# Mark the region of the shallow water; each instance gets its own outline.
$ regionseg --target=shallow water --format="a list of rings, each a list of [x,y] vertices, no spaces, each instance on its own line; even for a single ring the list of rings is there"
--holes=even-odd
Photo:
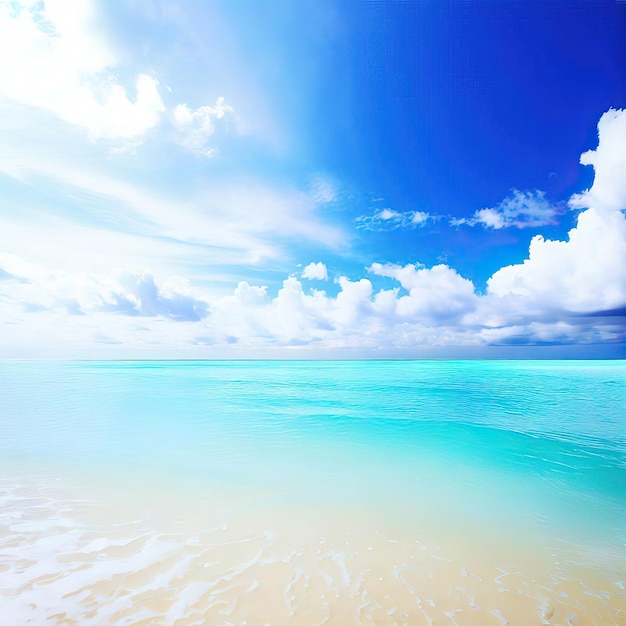
[[[626,624],[626,362],[289,362],[0,362],[0,607],[14,624],[369,624]]]

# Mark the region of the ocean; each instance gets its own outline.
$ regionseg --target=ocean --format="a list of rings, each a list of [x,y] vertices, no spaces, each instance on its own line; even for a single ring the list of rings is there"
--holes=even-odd
[[[56,362],[4,361],[0,363],[0,625],[304,625],[392,624],[468,626],[554,624],[578,626],[626,625],[626,361],[176,361]]]

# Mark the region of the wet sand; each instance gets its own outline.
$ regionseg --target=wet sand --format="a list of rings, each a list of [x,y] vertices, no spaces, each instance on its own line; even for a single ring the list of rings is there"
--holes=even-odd
[[[3,480],[0,503],[0,603],[13,624],[98,625],[251,625],[382,624],[484,626],[550,624],[581,626],[626,625],[625,577],[613,555],[587,554],[579,547],[555,543],[549,551],[536,536],[516,536],[510,529],[478,528],[461,520],[448,524],[421,523],[414,526],[394,517],[393,511],[342,505],[330,507],[254,504],[254,498],[214,491],[206,499],[192,499],[192,491],[113,489],[89,493],[40,477],[15,486]]]

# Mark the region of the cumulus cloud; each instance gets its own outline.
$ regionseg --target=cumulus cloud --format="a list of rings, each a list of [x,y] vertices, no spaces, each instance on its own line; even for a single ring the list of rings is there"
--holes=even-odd
[[[343,275],[338,280],[339,291],[335,296],[316,290],[305,290],[301,281],[292,276],[284,280],[274,297],[269,297],[267,286],[256,286],[242,280],[231,294],[221,296],[199,291],[182,279],[158,281],[147,271],[128,271],[94,275],[53,270],[5,254],[0,259],[0,266],[10,277],[0,283],[0,298],[12,303],[14,320],[21,316],[27,325],[44,317],[57,320],[60,314],[84,317],[83,329],[93,320],[93,330],[102,325],[103,314],[120,319],[118,333],[106,322],[108,342],[124,341],[125,331],[140,318],[159,335],[164,326],[154,327],[155,320],[201,323],[194,337],[186,329],[180,332],[187,342],[195,343],[200,336],[203,343],[227,345],[235,341],[249,346],[310,344],[331,347],[392,345],[401,337],[430,334],[432,341],[438,341],[433,325],[443,328],[459,318],[467,308],[472,306],[473,289],[470,283],[445,266],[429,269],[419,267],[373,266],[372,271],[389,277],[409,291],[408,295],[400,293],[400,287],[375,291],[369,278],[351,280]],[[312,264],[318,272],[319,264]],[[17,278],[27,282],[18,283]]]
[[[216,128],[215,124],[226,117],[234,115],[234,110],[231,106],[226,105],[224,97],[219,97],[214,106],[205,105],[193,110],[185,104],[180,104],[175,107],[172,117],[176,135],[177,142],[187,150],[199,156],[210,157],[215,156],[216,148],[209,145],[210,139],[214,135]]]
[[[497,271],[488,281],[488,293],[500,297],[511,295],[519,296],[529,303],[578,312],[608,309],[622,305],[626,299],[626,221],[620,212],[608,213],[589,208],[579,215],[577,226],[570,231],[567,241],[546,240],[540,235],[535,236],[530,243],[529,256],[523,263],[504,267]]]
[[[357,228],[365,230],[376,231],[394,230],[400,228],[423,226],[429,220],[438,219],[429,213],[420,211],[412,211],[400,212],[389,208],[377,209],[372,215],[363,215],[356,218]]]
[[[218,123],[223,124],[227,116],[235,119],[233,108],[220,96],[215,104],[192,109],[186,104],[178,104],[165,116],[166,106],[161,96],[158,80],[153,70],[136,71],[130,67],[127,55],[121,54],[106,36],[100,6],[93,0],[48,0],[41,2],[30,0],[0,0],[0,59],[0,97],[48,112],[68,123],[86,130],[91,138],[118,142],[114,152],[138,145],[149,131],[160,126],[168,118],[174,131],[172,139],[197,156],[212,157],[217,149],[210,143]]]
[[[316,290],[306,291],[300,281],[294,277],[286,279],[274,298],[266,298],[252,310],[238,297],[229,296],[210,301],[212,314],[205,323],[216,335],[237,336],[245,343],[253,345],[306,345],[330,348],[391,347],[402,348],[415,342],[437,345],[452,343],[479,343],[480,339],[455,326],[464,310],[473,306],[471,302],[459,303],[468,297],[468,286],[462,278],[458,283],[452,275],[435,287],[436,296],[420,291],[429,280],[435,285],[439,274],[446,274],[444,269],[406,268],[407,282],[413,287],[410,295],[401,295],[399,287],[375,290],[370,279],[351,280],[343,275],[337,279],[339,290],[335,296]],[[395,273],[393,266],[386,266],[383,272]],[[405,268],[395,268],[400,272]]]
[[[524,192],[514,189],[510,195],[494,208],[484,208],[476,211],[470,219],[451,219],[450,224],[455,225],[467,224],[471,226],[479,224],[487,228],[497,229],[508,228],[534,228],[556,223],[556,217],[561,211],[559,207],[549,202],[545,197],[545,192],[537,190]]]
[[[368,276],[338,277],[335,294],[311,288],[294,276],[286,278],[278,289],[242,281],[226,295],[197,289],[192,283],[179,278],[162,279],[146,271],[102,272],[72,271],[39,264],[8,254],[0,255],[0,301],[3,310],[0,325],[4,345],[27,346],[34,331],[55,328],[49,342],[104,342],[108,345],[157,345],[161,349],[182,346],[312,347],[404,350],[424,346],[500,346],[568,344],[625,344],[626,335],[626,190],[622,174],[626,166],[626,111],[611,111],[600,119],[598,148],[583,155],[583,161],[594,166],[596,176],[592,188],[572,198],[572,206],[580,210],[576,225],[562,242],[537,236],[532,239],[527,260],[497,270],[489,280],[485,294],[478,293],[473,282],[446,265],[371,263]],[[309,264],[302,273],[301,279],[327,277],[326,265],[321,261]]]
[[[570,205],[574,208],[581,208],[592,207],[600,211],[624,211],[626,207],[626,110],[617,109],[611,109],[601,116],[598,126],[599,145],[596,150],[590,150],[581,155],[580,162],[584,165],[592,165],[595,171],[594,182],[591,188],[580,194],[575,194],[570,201]]]
[[[104,39],[95,4],[90,0],[48,0],[44,3],[30,0],[18,0],[14,2],[0,2],[0,57],[4,59],[0,64],[0,94],[18,102],[48,111],[67,122],[86,129],[93,138],[128,139],[139,137],[160,123],[161,114],[165,108],[158,91],[158,81],[148,74],[140,73],[126,85],[119,82],[115,70],[119,62],[114,51]]]
[[[328,280],[328,274],[326,266],[323,262],[312,262],[305,267],[302,273],[302,277],[311,280]]]
[[[209,311],[207,302],[194,296],[188,282],[183,279],[171,279],[159,286],[152,275],[144,271],[137,274],[128,273],[118,277],[117,284],[99,294],[102,302],[98,310],[150,317],[162,316],[177,321],[199,321],[206,317]]]
[[[459,275],[454,269],[442,264],[429,268],[416,264],[410,264],[403,267],[395,265],[375,263],[368,270],[374,274],[395,278],[409,294],[398,296],[396,304],[396,314],[402,318],[424,318],[430,320],[448,320],[452,318],[457,318],[473,309],[476,303],[475,289],[473,283]]]
[[[173,277],[159,284],[149,272],[140,269],[133,271],[125,270],[104,274],[92,274],[51,269],[22,259],[12,254],[0,253],[0,270],[5,276],[6,283],[13,282],[0,292],[6,299],[20,305],[27,311],[45,311],[52,312],[65,311],[71,315],[84,315],[102,312],[144,317],[161,317],[176,321],[200,321],[209,314],[209,305],[185,279]]]
[[[577,226],[571,230],[566,241],[547,240],[539,234],[531,240],[528,257],[523,263],[500,268],[488,281],[488,295],[500,298],[514,297],[526,307],[555,309],[576,312],[587,312],[617,308],[626,304],[626,217],[623,212],[626,206],[626,110],[612,110],[602,116],[598,126],[599,144],[597,149],[583,154],[580,162],[594,165],[595,177],[591,189],[573,197],[571,203],[576,207],[589,206],[578,215]]]
[[[372,264],[370,273],[391,280],[391,287],[375,290],[369,278],[353,280],[343,276],[338,279],[339,292],[334,296],[314,289],[308,291],[296,277],[286,278],[273,297],[266,286],[241,281],[229,295],[219,295],[199,291],[181,279],[158,281],[146,271],[117,273],[106,276],[69,275],[40,268],[16,271],[14,262],[12,276],[29,277],[26,283],[10,278],[0,282],[0,302],[6,303],[0,331],[10,329],[5,347],[16,341],[23,348],[34,328],[56,328],[50,343],[94,342],[109,345],[175,350],[201,346],[218,346],[251,349],[306,346],[323,349],[374,349],[404,350],[426,346],[504,346],[607,342],[624,340],[623,316],[607,315],[601,324],[594,315],[589,319],[558,315],[542,310],[531,313],[524,299],[513,295],[502,299],[476,294],[472,283],[444,264],[430,268],[414,264],[404,266]]]
[[[237,300],[243,304],[248,305],[258,305],[263,303],[266,301],[267,293],[267,286],[252,286],[246,281],[240,281],[234,292],[234,295]]]

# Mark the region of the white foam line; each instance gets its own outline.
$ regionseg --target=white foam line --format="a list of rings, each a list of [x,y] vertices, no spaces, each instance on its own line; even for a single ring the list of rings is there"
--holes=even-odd
[[[303,570],[300,568],[296,568],[294,575],[283,591],[283,595],[288,609],[292,611],[294,610],[292,600],[295,600],[295,595],[290,595],[294,585],[299,581],[303,574]]]
[[[610,600],[610,594],[606,592],[602,592],[602,591],[598,592],[584,591],[584,594],[587,595],[606,601]]]
[[[328,623],[331,614],[329,605],[325,605],[326,612],[326,616],[321,619],[323,620],[315,624],[310,625],[313,626],[323,626]]]
[[[394,574],[400,581],[408,590],[411,595],[416,596],[417,594],[416,590],[411,586],[401,574],[399,570],[395,569]]]
[[[509,572],[499,567],[495,568],[502,573],[498,576],[494,578],[494,582],[498,585],[503,585],[501,579],[506,577],[509,576],[520,576],[524,575],[521,572],[517,571],[513,572]]]
[[[209,592],[223,581],[229,582],[253,566],[259,563],[260,558],[267,547],[267,545],[261,548],[255,557],[245,562],[239,566],[235,566],[228,569],[218,578],[207,583],[203,583],[205,586],[205,592]],[[218,598],[220,594],[229,589],[230,589],[246,583],[241,582],[227,587],[219,591],[214,601],[209,604],[209,608],[218,604],[225,603],[227,602]],[[267,538],[272,535],[266,535],[263,536]],[[240,543],[235,541],[230,543]]]
[[[133,543],[138,541],[142,538],[133,538],[118,540],[110,540],[105,537],[99,537],[80,549],[74,551],[79,554],[93,554],[97,552],[102,552],[107,549],[113,547],[127,547]]]
[[[132,526],[146,521],[146,518],[141,518],[139,519],[133,520],[125,522],[123,522],[112,524],[112,526],[117,528],[121,527]]]
[[[67,566],[59,562],[56,553],[49,553],[43,558],[38,554],[39,560],[16,575],[15,568],[3,574],[11,578],[9,589],[19,589],[19,596],[12,599],[10,609],[12,614],[23,614],[34,618],[34,613],[40,615],[45,619],[58,610],[60,598],[65,598],[65,612],[80,617],[80,624],[89,624],[81,607],[85,590],[90,596],[93,585],[105,580],[110,580],[115,576],[133,574],[163,561],[172,554],[178,555],[180,544],[164,543],[150,537],[139,552],[123,559],[100,561],[68,570]],[[106,615],[118,612],[123,608],[133,609],[132,599],[148,588],[142,587],[125,598],[115,598],[112,603],[103,598],[98,608],[97,623],[101,624]],[[48,579],[56,574],[60,577],[46,584],[36,585],[32,582],[43,575]],[[65,537],[72,541],[73,548],[77,537]],[[71,596],[73,608],[67,605],[67,601]],[[33,552],[33,546],[22,548]],[[169,575],[170,580],[178,571]],[[157,577],[157,584],[162,581]],[[0,583],[4,576],[0,575]],[[165,583],[166,575],[161,584]]]
[[[231,602],[229,606],[226,610],[220,610],[219,612],[224,615],[229,616],[231,616],[235,609],[238,603],[238,597],[235,597]]]
[[[191,607],[195,604],[205,595],[210,591],[211,585],[204,582],[194,582],[186,585],[181,588],[177,589],[177,595],[178,597],[175,603],[169,607],[162,623],[166,626],[174,626],[175,622],[186,617],[191,617]]]
[[[267,532],[259,535],[255,535],[238,539],[209,544],[206,548],[205,551],[211,550],[225,546],[229,545],[233,545],[251,542],[257,539],[265,539],[269,540],[269,546],[273,542],[274,534],[270,532]]]
[[[171,588],[172,581],[176,579],[182,579],[189,568],[189,564],[192,558],[187,556],[182,558],[174,564],[165,572],[163,572],[154,577],[151,586],[152,589],[167,589]]]
[[[201,596],[207,594],[222,581],[231,579],[235,575],[244,571],[253,563],[257,561],[262,552],[262,549],[253,560],[238,568],[232,568],[226,572],[232,572],[232,574],[218,578],[217,580],[206,583],[190,583],[183,588],[188,590],[183,594],[183,598],[178,600],[173,609],[169,608],[175,615],[179,607],[184,605],[188,608],[192,602],[197,602]],[[192,557],[188,557],[177,563],[167,571],[153,579],[149,589],[162,588],[170,589],[172,580],[176,578],[182,578]],[[130,597],[134,597],[148,589],[144,587],[132,593]],[[243,583],[238,583],[221,590],[220,594],[229,589],[240,585]],[[224,600],[212,603],[213,605],[224,602]],[[197,555],[192,558],[196,559]]]
[[[418,595],[417,597],[417,605],[418,609],[422,614],[427,622],[428,626],[432,626],[434,625],[434,621],[422,606],[421,599]]]
[[[444,612],[444,616],[445,614],[450,620],[454,626],[459,626],[458,623],[455,618],[455,614],[462,611],[457,609],[457,610],[446,612]]]
[[[213,592],[212,591],[212,595],[215,595],[215,593],[223,594],[225,592],[245,586],[248,582],[241,580],[243,581],[237,581],[232,584],[220,587],[220,589]],[[217,582],[220,582],[224,579],[221,579]]]
[[[353,582],[352,587],[352,592],[357,595],[359,595],[363,592],[360,592],[361,586],[365,579],[365,577],[371,570],[371,568],[366,568],[361,570],[358,575]]]
[[[431,558],[436,560],[439,561],[450,563],[454,562],[451,559],[437,555],[431,553]]]
[[[332,560],[339,566],[344,586],[350,586],[350,574],[347,568],[345,561],[345,552],[340,552],[330,551],[329,554]]]
[[[75,526],[74,522],[61,518],[49,519],[38,521],[20,521],[14,522],[8,525],[9,530],[16,533],[39,533],[44,532],[48,533],[54,529],[60,529],[71,528]]]
[[[591,589],[588,585],[584,583],[580,583],[583,588],[585,589],[584,593],[587,595],[599,598],[605,602],[609,601],[612,595],[608,592],[600,590],[601,591],[595,591]]]
[[[500,620],[502,625],[505,626],[510,623],[508,619],[506,619],[498,609],[492,609],[490,612]]]
[[[367,592],[363,591],[359,594],[362,600],[362,603],[357,606],[357,614],[360,618],[361,616],[366,617],[371,623],[371,619],[363,614],[363,610],[370,604],[370,601],[366,598]]]

